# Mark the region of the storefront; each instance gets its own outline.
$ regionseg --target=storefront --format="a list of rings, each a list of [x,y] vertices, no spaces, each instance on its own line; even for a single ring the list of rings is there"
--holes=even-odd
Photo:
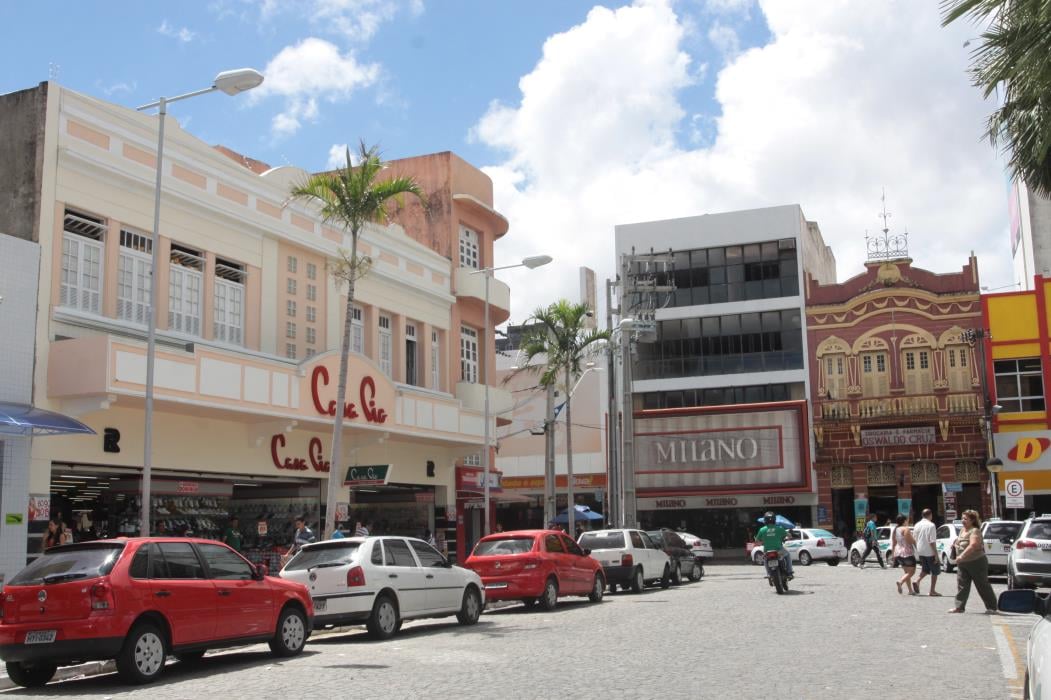
[[[1009,514],[1013,518],[1025,518],[1032,512],[1039,514],[1051,512],[1051,431],[1038,431],[997,433],[994,437],[997,457],[1003,461],[1003,470],[998,476],[999,512]],[[1021,497],[1024,507],[1006,508],[1007,487],[1009,482],[1020,482],[1019,486],[1012,486],[1012,490],[1021,487]]]
[[[504,477],[502,481],[505,491],[524,497],[523,502],[508,504],[498,511],[498,521],[506,530],[542,527],[548,524],[543,522],[544,476],[521,476],[519,477]],[[574,474],[574,504],[587,506],[596,513],[605,513],[607,479],[605,473]],[[556,510],[559,514],[568,508],[568,476],[560,473],[556,478]],[[601,521],[595,521],[592,525],[597,528],[602,525]]]
[[[817,500],[811,477],[806,401],[791,401],[723,407],[657,410],[636,412],[635,422],[637,505],[639,521],[646,527],[680,527],[713,541],[713,547],[742,547],[756,529],[756,520],[767,510],[773,510],[801,524],[811,525]]]

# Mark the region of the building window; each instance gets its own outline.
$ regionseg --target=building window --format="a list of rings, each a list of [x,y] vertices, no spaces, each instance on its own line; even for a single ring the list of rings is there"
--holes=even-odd
[[[941,484],[940,472],[938,464],[931,462],[916,462],[911,465],[911,480],[914,485],[933,484]]]
[[[481,466],[481,454],[474,454],[463,457],[463,462],[464,466]]]
[[[138,324],[147,324],[151,302],[152,282],[152,238],[147,234],[121,229],[120,234],[120,249],[118,269],[117,308],[117,315],[120,319]]]
[[[106,228],[105,220],[66,209],[64,215],[64,226],[60,296],[60,305],[94,313],[100,313],[103,250]]]
[[[297,349],[295,344],[290,343],[286,343],[286,357],[289,359],[296,359],[297,353]]]
[[[217,259],[216,264],[214,286],[214,317],[213,322],[214,338],[219,341],[239,345],[243,344],[244,312],[244,284],[246,276],[244,266],[233,262]]]
[[[311,347],[307,347],[305,355],[305,359],[310,359],[316,355],[316,350]]]
[[[996,393],[996,402],[1003,407],[1002,412],[1044,411],[1045,407],[1044,390],[1041,372],[1041,363],[1039,357],[1013,360],[998,360],[994,362],[994,369]]]
[[[286,315],[292,318],[295,318],[297,313],[297,302],[289,299],[286,303]]]
[[[297,330],[295,322],[286,322],[286,338],[291,339],[295,339]]]
[[[460,267],[479,269],[479,238],[478,233],[461,225],[459,237],[459,247]]]
[[[293,278],[287,278],[286,287],[286,292],[290,295],[297,295],[297,281]]]
[[[170,256],[169,283],[169,300],[168,323],[170,329],[196,336],[201,334],[201,298],[203,283],[204,257],[198,252],[172,244]]]
[[[360,354],[364,354],[364,334],[363,313],[361,307],[353,306],[352,311],[351,344],[351,351]]]
[[[296,273],[298,264],[297,258],[293,256],[288,256],[287,261],[287,271],[290,273]]]
[[[904,351],[904,386],[907,394],[930,394],[933,390],[933,378],[930,369],[930,351],[926,349]]]
[[[877,464],[868,467],[867,474],[867,482],[868,486],[897,486],[897,477],[895,468],[893,464]]]
[[[955,478],[956,482],[973,483],[980,482],[980,471],[978,463],[972,460],[962,460],[955,463]]]
[[[310,280],[316,280],[317,276],[317,268],[316,264],[312,263],[307,263],[306,269],[307,273],[307,278]]]
[[[969,348],[965,346],[948,347],[946,352],[947,362],[947,378],[950,390],[955,392],[970,391],[972,387],[971,375],[969,367]]]
[[[440,381],[441,372],[440,367],[440,349],[439,332],[436,330],[432,330],[431,337],[431,388],[435,390],[441,390]]]
[[[316,285],[308,284],[306,294],[308,301],[316,301],[317,297],[317,289]]]
[[[869,397],[885,396],[889,394],[889,377],[887,371],[887,355],[882,352],[867,352],[862,354],[862,392],[864,396]]]
[[[831,489],[849,489],[853,488],[853,473],[850,466],[840,466],[831,467]]]
[[[380,315],[378,320],[379,332],[379,353],[378,362],[381,370],[390,377],[392,374],[392,345],[391,322],[390,316]]]
[[[312,345],[316,343],[316,330],[309,326],[306,330],[306,341]]]
[[[825,398],[832,399],[842,399],[846,398],[846,389],[847,383],[845,371],[845,359],[843,355],[830,355],[825,357],[824,368],[825,375],[824,380],[824,385],[826,390],[826,394]]]
[[[316,321],[316,307],[308,306],[306,309],[306,317],[307,321],[312,323]]]
[[[461,330],[461,375],[462,381],[469,383],[478,383],[478,332],[471,328],[462,325]]]
[[[771,384],[701,389],[690,389],[671,391],[645,392],[637,392],[633,394],[633,403],[635,410],[641,410],[703,406],[722,406],[738,404],[776,402],[789,400],[793,398],[790,384],[772,383]]]

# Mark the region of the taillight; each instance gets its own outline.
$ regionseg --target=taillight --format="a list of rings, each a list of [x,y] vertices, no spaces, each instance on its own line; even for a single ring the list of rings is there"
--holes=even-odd
[[[1015,544],[1015,548],[1020,550],[1023,549],[1033,549],[1037,548],[1036,542],[1029,540],[1018,540]]]
[[[770,560],[779,558],[780,552],[775,550],[776,551],[770,551],[764,553],[766,560]]]
[[[622,555],[621,562],[621,566],[625,567],[629,567],[633,566],[634,561],[633,559],[633,555],[626,553]]]
[[[825,547],[826,545],[825,541],[822,537],[822,539],[818,539],[816,546],[821,547]]]
[[[91,604],[92,610],[111,610],[114,606],[113,590],[107,581],[101,581],[94,584],[90,590]]]
[[[364,572],[361,566],[356,566],[347,571],[347,586],[349,587],[364,586],[366,582]]]
[[[540,565],[540,561],[535,559],[528,559],[523,562],[523,569],[526,570],[537,569]]]

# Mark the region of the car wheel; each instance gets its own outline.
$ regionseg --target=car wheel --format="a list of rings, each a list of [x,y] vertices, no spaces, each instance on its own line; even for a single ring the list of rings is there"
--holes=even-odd
[[[677,562],[672,571],[671,579],[671,583],[676,586],[681,585],[683,581],[682,576],[680,565]]]
[[[605,589],[605,585],[601,575],[596,574],[594,580],[591,592],[588,597],[589,597],[590,602],[597,603],[602,601]]]
[[[57,665],[50,663],[7,662],[6,667],[7,675],[17,685],[28,688],[45,686],[53,677],[57,669]]]
[[[300,653],[304,647],[307,635],[307,620],[305,614],[297,607],[287,606],[280,614],[274,636],[269,643],[270,650],[276,657],[291,657]]]
[[[643,573],[641,568],[637,567],[633,573],[631,584],[631,589],[633,593],[640,593],[644,587]]]
[[[553,611],[557,605],[558,589],[557,581],[553,577],[549,577],[546,582],[544,592],[539,601],[543,609],[547,611]]]
[[[157,679],[164,669],[166,654],[165,640],[162,632],[154,624],[144,623],[134,627],[128,635],[120,652],[116,659],[118,673],[125,682],[136,684],[145,684]]]
[[[860,566],[861,562],[861,555],[856,549],[852,549],[850,553],[850,561],[851,565],[856,567]]]
[[[805,551],[801,551],[799,554],[799,563],[803,566],[810,566],[813,560],[812,556],[809,552]]]
[[[828,565],[831,566],[838,566],[840,562],[838,558],[834,558],[827,561]]]
[[[941,561],[943,570],[947,573],[954,573],[955,568],[949,561],[947,555],[943,553],[941,557]]]
[[[703,575],[703,565],[696,561],[690,572],[689,577],[690,581],[695,582],[699,581]]]
[[[205,650],[200,650],[198,651],[192,651],[174,654],[175,658],[182,663],[196,663],[201,661],[205,654]]]
[[[618,586],[617,584],[613,583],[609,585],[609,590],[610,594],[613,594],[617,592]]]
[[[666,589],[670,587],[671,583],[671,569],[670,565],[666,565],[661,578],[659,584],[662,589]]]
[[[482,608],[481,598],[477,589],[472,586],[466,589],[464,593],[461,608],[457,615],[457,619],[461,625],[472,625],[478,622]]]
[[[537,599],[533,597],[522,598],[521,602],[527,609],[531,609],[537,605]]]
[[[375,639],[387,639],[397,632],[399,616],[396,602],[390,594],[381,594],[376,600],[366,625],[369,634]]]

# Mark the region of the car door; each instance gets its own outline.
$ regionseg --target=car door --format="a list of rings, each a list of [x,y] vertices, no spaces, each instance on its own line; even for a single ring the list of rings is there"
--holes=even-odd
[[[567,536],[562,536],[563,544],[567,552],[567,556],[574,572],[575,586],[575,591],[579,593],[591,592],[594,567],[590,558],[577,543]]]
[[[407,542],[401,538],[386,537],[382,539],[384,559],[383,567],[379,567],[381,584],[392,588],[397,592],[400,616],[405,618],[422,614],[427,610],[426,584],[425,573],[418,564]]]
[[[258,637],[273,633],[276,625],[274,593],[270,584],[265,580],[256,579],[251,564],[226,545],[219,544],[196,544],[197,549],[204,561],[207,575],[212,582],[218,597],[217,624],[217,635],[221,637]]]
[[[641,531],[635,530],[631,530],[627,532],[629,538],[633,559],[637,564],[642,566],[644,581],[653,578],[653,571],[655,564],[655,555],[652,549],[647,547],[647,539]]]
[[[150,582],[156,607],[167,619],[171,628],[172,646],[191,645],[216,639],[218,603],[218,596],[212,582],[206,578],[205,570],[191,542],[163,541],[150,544],[149,559]]]
[[[407,540],[424,572],[425,589],[425,603],[428,611],[458,611],[461,606],[465,584],[465,578],[460,570],[454,569],[441,554],[427,543],[416,539]]]
[[[573,593],[576,589],[575,575],[559,534],[545,534],[544,539],[544,548],[545,556],[551,563],[558,579],[561,593]]]

